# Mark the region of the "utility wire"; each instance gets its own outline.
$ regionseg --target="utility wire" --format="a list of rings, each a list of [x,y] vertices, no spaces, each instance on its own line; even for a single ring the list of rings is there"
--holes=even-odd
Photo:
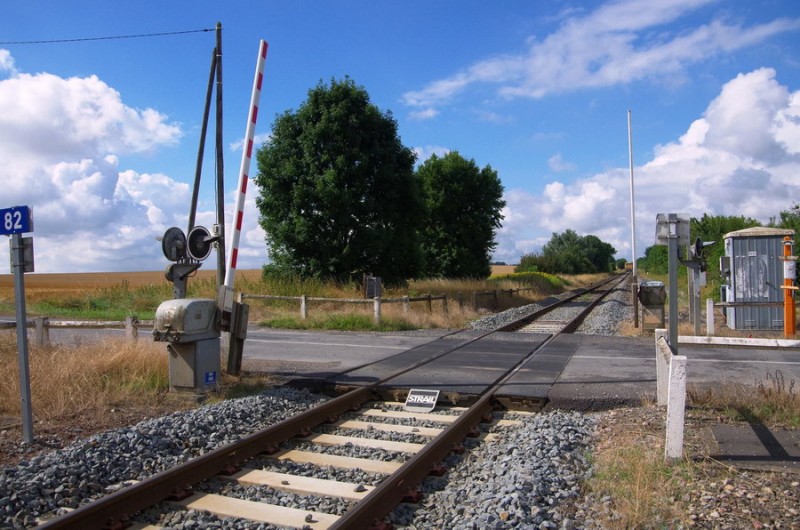
[[[163,36],[188,34],[193,33],[216,31],[213,27],[207,29],[201,29],[181,31],[144,34],[124,35],[116,36],[94,37],[67,39],[44,40],[26,41],[0,41],[0,45],[14,45],[37,44],[69,43],[78,42],[122,39],[141,38]]]

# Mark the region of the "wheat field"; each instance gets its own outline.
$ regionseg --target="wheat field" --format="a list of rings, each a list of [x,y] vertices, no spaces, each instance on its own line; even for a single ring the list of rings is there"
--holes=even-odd
[[[29,273],[24,275],[25,288],[47,290],[70,289],[95,289],[111,287],[125,282],[132,288],[153,285],[169,285],[164,275],[164,271],[147,271],[143,272],[99,272],[77,273]],[[260,280],[262,272],[260,269],[238,270],[235,278],[253,281]],[[14,276],[10,274],[1,274],[0,279],[0,289],[13,288]],[[213,280],[216,276],[216,269],[198,270],[194,278]]]

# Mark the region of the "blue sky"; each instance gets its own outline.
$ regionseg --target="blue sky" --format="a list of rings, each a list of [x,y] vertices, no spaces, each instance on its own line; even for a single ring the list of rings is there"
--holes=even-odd
[[[26,204],[34,208],[36,272],[159,270],[167,263],[155,238],[174,225],[185,229],[214,35],[213,31],[159,37],[34,44],[16,42],[120,36],[213,28],[218,20],[223,26],[224,129],[227,219],[230,223],[259,39],[269,42],[256,135],[266,139],[276,114],[299,106],[316,83],[349,76],[368,91],[374,104],[396,117],[402,142],[417,151],[420,160],[452,150],[498,171],[508,201],[494,259],[514,264],[523,253],[536,252],[556,232],[572,229],[611,242],[621,258],[631,256],[627,111],[632,110],[638,256],[654,241],[656,213],[747,215],[765,222],[800,199],[800,3],[790,0],[457,1],[231,1],[48,2],[6,0],[0,33],[0,208]],[[259,268],[268,256],[254,205],[257,187],[249,187],[238,268]],[[213,159],[206,157],[198,223],[213,223]],[[9,272],[8,260],[0,259],[0,273]]]

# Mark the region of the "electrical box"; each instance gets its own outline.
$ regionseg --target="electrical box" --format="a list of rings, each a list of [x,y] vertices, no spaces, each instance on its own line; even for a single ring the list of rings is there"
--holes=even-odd
[[[194,342],[206,339],[219,337],[220,333],[216,326],[217,302],[211,299],[174,299],[163,302],[156,311],[153,335],[157,341],[180,342]]]
[[[783,249],[783,237],[795,235],[793,230],[759,227],[755,227],[724,234],[725,256],[720,262],[722,279],[724,283],[721,287],[721,300],[728,304],[725,311],[728,327],[732,329],[763,330],[782,330],[784,326],[783,321],[783,284],[784,272]]]
[[[644,281],[639,284],[638,297],[641,303],[646,306],[663,306],[666,299],[666,290],[663,282],[659,281]]]
[[[168,342],[170,390],[210,391],[216,389],[220,372],[220,332],[217,326],[217,304],[215,300],[207,299],[174,299],[163,302],[156,311],[153,334],[155,340]]]

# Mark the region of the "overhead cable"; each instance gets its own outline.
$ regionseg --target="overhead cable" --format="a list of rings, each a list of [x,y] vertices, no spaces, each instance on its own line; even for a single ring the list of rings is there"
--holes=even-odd
[[[214,28],[179,31],[142,34],[97,37],[90,37],[66,39],[41,40],[25,41],[0,41],[0,45],[15,45],[38,44],[70,43],[79,42],[107,40],[124,39],[141,38],[165,36],[215,31]]]

